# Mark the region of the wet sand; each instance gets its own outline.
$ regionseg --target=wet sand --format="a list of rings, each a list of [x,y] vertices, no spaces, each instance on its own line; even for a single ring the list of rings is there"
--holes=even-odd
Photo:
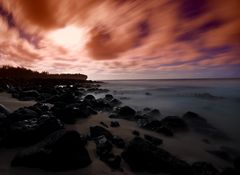
[[[177,134],[172,138],[166,137],[160,134],[145,130],[137,127],[136,123],[130,121],[119,119],[112,119],[108,118],[108,114],[104,113],[100,113],[96,115],[91,116],[86,119],[79,120],[76,124],[70,125],[65,125],[66,129],[74,129],[78,131],[83,134],[88,134],[90,126],[100,125],[101,121],[109,125],[111,121],[117,121],[121,124],[119,128],[108,128],[113,134],[122,137],[125,141],[129,141],[133,138],[132,131],[137,129],[142,137],[145,134],[149,134],[156,137],[163,139],[163,143],[160,147],[165,149],[174,155],[190,163],[197,161],[204,161],[212,163],[214,166],[220,170],[227,166],[231,166],[229,163],[210,154],[205,150],[210,149],[216,149],[217,145],[230,144],[228,143],[220,143],[212,140],[210,145],[202,141],[203,137],[196,134],[191,133],[187,133]],[[58,173],[48,172],[38,169],[24,168],[14,168],[10,167],[10,163],[12,159],[18,150],[21,150],[21,148],[15,149],[6,149],[0,148],[0,175],[18,175],[27,174],[46,175],[55,174],[64,175],[87,174],[122,174],[131,175],[135,174],[146,175],[150,173],[135,173],[130,170],[126,164],[122,160],[122,165],[124,172],[117,171],[113,171],[101,161],[97,158],[95,151],[96,147],[94,141],[89,141],[87,147],[92,160],[92,164],[86,168],[75,171],[62,172]],[[27,106],[34,104],[32,101],[28,102],[24,102],[11,98],[9,94],[2,93],[0,96],[0,103],[13,110],[17,109],[18,107]],[[113,152],[121,154],[122,150],[120,149],[114,148]]]

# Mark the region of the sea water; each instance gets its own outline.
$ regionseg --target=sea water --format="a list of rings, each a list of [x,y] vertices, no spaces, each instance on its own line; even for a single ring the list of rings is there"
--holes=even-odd
[[[126,80],[104,81],[101,87],[109,89],[111,93],[125,104],[135,108],[137,110],[141,110],[146,107],[155,108],[159,109],[163,116],[167,116],[171,115],[182,116],[185,112],[190,111],[196,112],[205,118],[216,127],[222,130],[232,138],[240,145],[240,79],[193,79],[189,80],[183,79],[185,80]]]

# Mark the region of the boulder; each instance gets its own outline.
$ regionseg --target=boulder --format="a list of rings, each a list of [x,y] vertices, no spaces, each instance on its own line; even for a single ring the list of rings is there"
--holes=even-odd
[[[157,147],[149,142],[139,137],[135,137],[134,139],[130,141],[128,145],[125,149],[122,154],[122,157],[125,161],[130,167],[133,171],[145,171],[153,173],[173,173],[177,170],[179,174],[190,175],[191,173],[191,167],[185,162],[176,158],[166,151],[164,149]]]
[[[129,119],[133,119],[136,113],[136,111],[128,106],[124,106],[120,108],[118,112],[118,116],[120,116],[122,118]]]
[[[92,139],[93,137],[93,139],[103,135],[109,140],[111,140],[113,137],[112,133],[108,130],[100,126],[93,126],[95,127],[90,127],[90,135]]]
[[[113,127],[120,127],[120,125],[118,121],[111,121],[110,126]]]
[[[165,117],[165,118],[161,120],[162,126],[166,126],[166,127],[171,129],[173,131],[187,131],[188,129],[188,127],[186,123],[182,118],[175,116],[169,116]]]
[[[104,98],[105,100],[110,101],[114,99],[114,97],[110,94],[106,94]]]
[[[236,157],[238,158],[235,158],[234,162],[234,166],[239,172],[240,170],[240,157]]]
[[[240,175],[240,171],[237,170],[233,168],[225,168],[221,173],[220,175]]]
[[[101,121],[100,124],[106,128],[108,128],[108,125],[105,123]]]
[[[101,135],[94,139],[96,144],[96,152],[98,156],[99,156],[101,160],[106,158],[110,152],[111,152],[113,147],[110,141],[103,135]]]
[[[136,136],[140,136],[140,135],[139,131],[135,130],[131,132],[133,133],[132,134]]]
[[[157,132],[169,137],[175,136],[174,135],[173,131],[169,128],[165,126],[163,126],[158,128],[157,127],[156,132]]]
[[[120,100],[116,99],[112,99],[109,103],[109,105],[113,107],[116,106],[120,105],[122,102]]]
[[[50,171],[62,171],[73,170],[83,168],[91,164],[91,160],[89,156],[88,152],[85,147],[84,147],[79,134],[77,131],[70,131],[60,130],[50,135],[42,141],[35,145],[25,149],[19,152],[13,159],[11,163],[12,166],[21,166],[35,168],[39,168]]]
[[[162,144],[163,142],[163,140],[159,138],[155,137],[145,134],[144,137],[146,140],[157,146]]]
[[[125,146],[125,142],[122,138],[118,136],[114,136],[111,140],[112,144],[113,144],[117,147],[123,149]]]
[[[38,118],[39,116],[39,114],[35,111],[26,107],[22,107],[24,108],[20,108],[15,111],[9,115],[9,119],[14,122],[17,121],[27,120],[29,119]]]
[[[210,137],[216,139],[228,140],[229,138],[226,134],[221,131],[213,126],[204,118],[193,112],[188,112],[184,114],[182,118],[185,120],[189,127],[193,129],[194,131],[199,133]]]
[[[63,124],[55,117],[50,115],[42,115],[41,117],[28,119],[11,123],[7,130],[6,136],[3,141],[3,143],[6,147],[10,147],[23,146],[34,144],[53,132],[54,132],[63,128]]]
[[[137,122],[138,127],[140,127],[151,130],[155,130],[159,128],[160,127],[162,127],[162,125],[161,121],[157,120],[145,119],[146,118],[142,119],[138,119]]]
[[[56,104],[55,104],[52,110],[54,115],[64,122],[67,123],[71,123],[69,124],[75,123],[76,119],[83,118],[85,118],[91,115],[94,115],[98,113],[89,106],[83,103],[74,103],[66,105],[63,103],[58,103]]]
[[[194,175],[219,175],[219,173],[217,169],[211,164],[206,162],[196,162],[192,164],[192,168],[194,173]]]
[[[5,114],[7,117],[10,113],[10,110],[6,107],[4,105],[0,104],[0,113]]]
[[[39,98],[40,97],[40,93],[36,90],[26,90],[28,91],[24,91],[19,94],[19,99],[22,100],[35,100]]]

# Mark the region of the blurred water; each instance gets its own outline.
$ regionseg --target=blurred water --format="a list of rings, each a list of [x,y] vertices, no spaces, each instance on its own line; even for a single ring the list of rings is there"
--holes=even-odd
[[[190,110],[198,113],[206,118],[217,127],[221,129],[240,143],[240,126],[239,128],[240,120],[240,79],[202,79],[200,80],[144,80],[104,81],[103,88],[109,89],[114,96],[122,100],[126,104],[140,110],[145,107],[158,108],[164,116],[171,115],[176,115],[180,116]]]

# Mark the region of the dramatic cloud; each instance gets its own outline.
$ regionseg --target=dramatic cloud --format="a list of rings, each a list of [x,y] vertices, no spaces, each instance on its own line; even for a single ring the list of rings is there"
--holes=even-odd
[[[59,72],[79,72],[88,74],[92,79],[124,78],[162,78],[194,76],[207,77],[207,71],[211,72],[210,76],[216,71],[215,77],[222,76],[221,70],[225,70],[225,74],[240,76],[239,64],[240,40],[240,0],[234,0],[160,0],[68,0],[0,0],[0,64],[18,65],[42,71]]]

